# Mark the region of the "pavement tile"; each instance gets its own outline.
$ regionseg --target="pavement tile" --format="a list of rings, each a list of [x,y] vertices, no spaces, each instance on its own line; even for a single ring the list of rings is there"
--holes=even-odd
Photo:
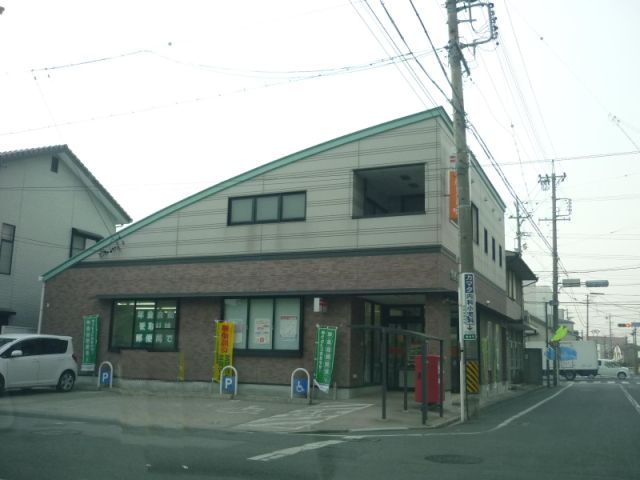
[[[225,429],[241,431],[257,431],[303,433],[326,433],[367,432],[379,430],[401,430],[443,427],[459,421],[458,396],[449,394],[441,417],[437,406],[431,406],[428,412],[426,425],[422,424],[421,406],[409,396],[406,411],[402,392],[388,392],[386,400],[386,418],[382,419],[382,403],[380,393],[344,400],[315,399],[310,406],[305,399],[290,399],[285,395],[239,395],[235,399],[210,391],[171,391],[119,388],[98,390],[93,378],[79,378],[76,389],[68,394],[49,391],[12,392],[0,398],[0,415],[29,415],[51,417],[65,417],[78,421],[96,421],[114,423],[126,426],[201,429]],[[527,387],[497,395],[492,401],[485,401],[484,405],[525,393],[536,387]]]

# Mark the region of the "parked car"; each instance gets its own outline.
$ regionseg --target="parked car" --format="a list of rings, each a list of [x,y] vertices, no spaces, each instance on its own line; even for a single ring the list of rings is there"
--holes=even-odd
[[[614,376],[621,380],[627,379],[630,375],[630,370],[626,367],[622,366],[619,362],[609,359],[598,359],[598,375],[605,376]]]
[[[76,358],[74,354],[72,338],[67,336],[44,335],[38,334],[2,334],[0,338],[0,393],[7,389],[38,387],[55,387],[60,391],[67,392],[73,389],[77,375],[78,367]]]

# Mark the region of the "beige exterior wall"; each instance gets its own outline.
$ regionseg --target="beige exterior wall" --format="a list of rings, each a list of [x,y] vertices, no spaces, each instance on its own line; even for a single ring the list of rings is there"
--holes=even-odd
[[[470,189],[471,201],[478,208],[479,220],[479,243],[474,245],[474,267],[477,273],[481,275],[502,289],[506,289],[506,265],[504,241],[505,235],[504,219],[505,209],[503,202],[496,195],[484,173],[480,173],[478,163],[470,168]],[[450,220],[448,212],[449,192],[448,182],[450,162],[449,156],[456,153],[452,133],[447,129],[440,129],[439,151],[440,163],[440,190],[445,193],[440,196],[441,202],[439,209],[442,221],[441,226],[441,240],[444,247],[458,255],[459,249],[459,229],[457,223]],[[484,250],[484,227],[488,232],[488,254]],[[496,239],[496,260],[492,259],[492,238]],[[502,267],[498,257],[499,246],[502,246]]]
[[[440,228],[443,200],[441,173],[442,163],[439,131],[444,128],[437,118],[400,128],[339,147],[298,161],[250,179],[184,208],[138,231],[126,236],[124,247],[102,259],[97,254],[85,261],[147,259],[173,257],[223,256],[228,255],[341,250],[412,246],[439,245],[441,241]],[[425,163],[425,214],[353,219],[353,170],[362,168],[384,167],[417,163]],[[227,226],[228,199],[232,197],[306,190],[307,198],[306,221]]]
[[[449,156],[454,150],[453,138],[447,126],[437,117],[427,120],[374,135],[305,158],[246,180],[187,206],[126,236],[120,249],[106,256],[94,255],[84,261],[120,261],[170,258],[317,252],[383,248],[441,246],[458,255],[458,224],[449,220],[448,209],[449,197],[448,186]],[[382,217],[354,218],[354,190],[353,172],[358,169],[411,164],[425,164],[425,213]],[[506,264],[504,243],[504,205],[478,168],[471,168],[471,197],[479,212],[480,241],[474,248],[474,261],[477,273],[500,289],[506,288]],[[229,198],[251,195],[306,191],[306,221],[227,226]],[[488,231],[488,253],[484,251],[484,228]],[[492,239],[495,239],[495,260],[492,254]],[[502,249],[502,262],[498,259]]]

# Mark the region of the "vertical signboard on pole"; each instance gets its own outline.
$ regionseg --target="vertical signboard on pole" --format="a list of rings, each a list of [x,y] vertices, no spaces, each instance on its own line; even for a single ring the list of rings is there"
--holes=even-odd
[[[213,374],[213,379],[220,382],[220,374],[222,369],[226,366],[232,365],[233,361],[234,328],[233,322],[216,322],[216,335]]]
[[[88,315],[83,317],[83,343],[82,358],[80,370],[82,372],[94,372],[96,365],[98,338],[99,315]]]
[[[476,310],[475,278],[473,273],[462,273],[462,286],[463,296],[463,339],[472,341],[477,339]]]
[[[330,388],[331,380],[333,369],[337,336],[337,327],[327,326],[317,326],[316,350],[314,376],[314,384],[324,393],[328,393]]]

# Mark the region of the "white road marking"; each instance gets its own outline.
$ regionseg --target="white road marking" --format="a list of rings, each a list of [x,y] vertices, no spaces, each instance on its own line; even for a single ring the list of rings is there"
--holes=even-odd
[[[313,450],[337,444],[344,443],[344,440],[325,440],[327,441],[316,442],[305,444],[300,446],[283,449],[268,453],[248,458],[248,460],[266,462],[293,455],[306,451]]]
[[[640,413],[640,405],[623,386],[620,386],[624,394],[636,410],[639,415]]]
[[[276,431],[283,432],[300,430],[346,414],[372,406],[372,404],[328,404],[322,405],[314,406],[268,417],[254,420],[234,427],[234,429],[256,431]]]
[[[553,395],[541,401],[513,416],[504,421],[495,427],[489,430],[489,432],[498,430],[508,425],[513,421],[528,413],[529,413],[545,403],[553,399],[562,393],[574,384],[570,383],[559,391]]]

